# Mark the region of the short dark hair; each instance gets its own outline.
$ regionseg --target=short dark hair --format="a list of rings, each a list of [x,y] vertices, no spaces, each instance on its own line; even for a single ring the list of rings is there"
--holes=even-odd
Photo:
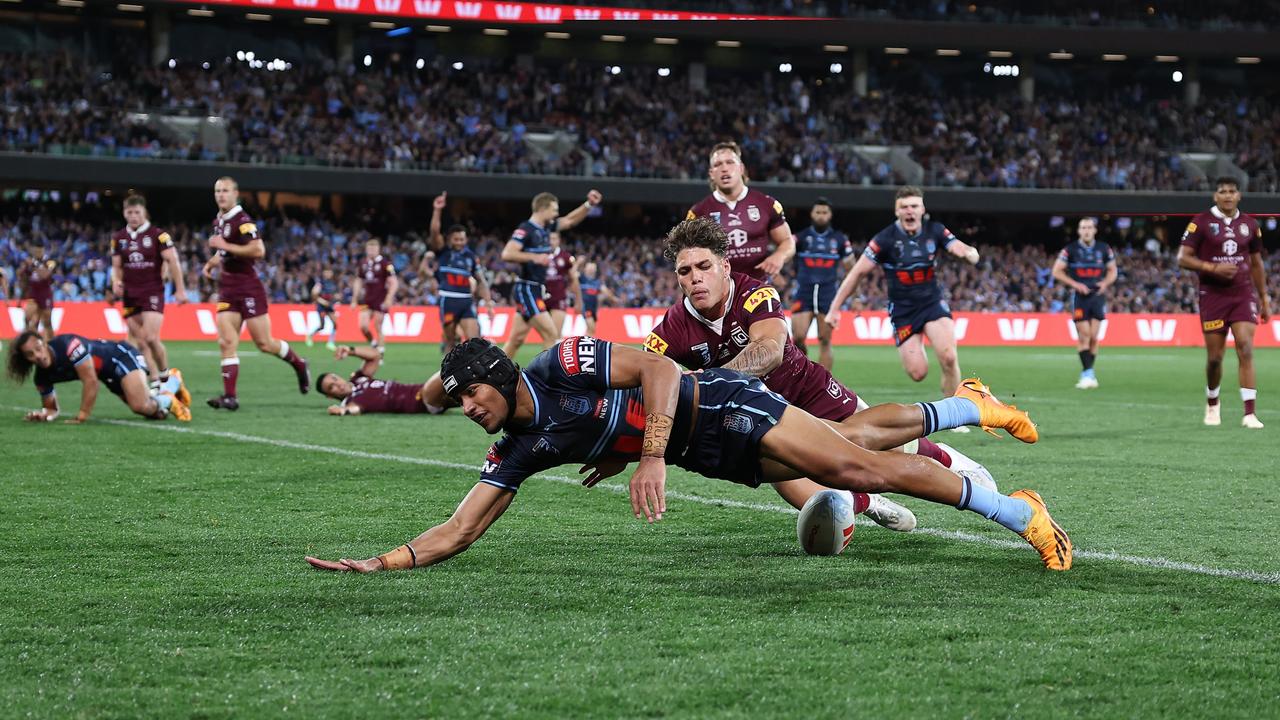
[[[908,197],[919,197],[923,199],[924,193],[920,187],[911,185],[907,185],[899,188],[895,195],[895,203],[896,200]]]
[[[315,386],[318,393],[322,395],[325,395],[322,388],[325,379],[330,376],[336,376],[336,374],[331,372],[325,372],[320,374],[316,381]]]
[[[1236,187],[1238,191],[1240,184],[1238,179],[1232,176],[1225,175],[1218,177],[1215,181],[1215,190],[1225,185],[1230,185]]]
[[[467,229],[464,225],[455,223],[448,228],[445,234],[446,237],[458,232],[466,233]]]
[[[830,209],[833,207],[829,199],[824,196],[820,196],[813,202],[813,206],[824,206]]]
[[[728,236],[718,222],[711,218],[703,216],[684,220],[670,230],[664,242],[663,253],[667,261],[674,264],[680,251],[689,248],[705,248],[723,259],[728,253]]]
[[[7,375],[17,384],[22,384],[30,373],[34,364],[26,358],[21,349],[24,344],[34,337],[41,337],[36,331],[24,330],[11,342],[7,364]]]
[[[126,198],[124,202],[124,207],[129,208],[127,207],[139,206],[145,208],[146,206],[146,200],[144,196],[135,192],[131,192]]]

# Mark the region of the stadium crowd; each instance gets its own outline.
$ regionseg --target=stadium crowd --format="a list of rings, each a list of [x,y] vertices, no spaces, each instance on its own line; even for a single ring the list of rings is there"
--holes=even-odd
[[[109,238],[116,225],[72,217],[31,204],[0,219],[0,272],[9,282],[8,301],[17,297],[16,270],[32,243],[42,244],[55,263],[55,298],[58,302],[111,300]],[[980,248],[983,260],[976,267],[944,259],[939,264],[939,277],[953,309],[960,311],[1062,312],[1070,292],[1052,279],[1051,266],[1067,236],[1046,232],[1046,242],[1015,245],[983,244],[980,232],[973,236],[957,226],[957,232]],[[322,219],[299,219],[282,216],[260,223],[268,243],[268,259],[259,262],[259,272],[274,302],[309,302],[311,287],[323,267],[332,268],[344,286],[343,302],[350,302],[350,281],[362,256],[368,231],[345,228]],[[1124,236],[1105,224],[1101,238],[1116,248],[1120,275],[1108,301],[1112,312],[1194,312],[1196,308],[1195,278],[1175,266],[1176,248],[1162,230]],[[679,297],[678,285],[662,257],[657,237],[609,236],[576,231],[565,236],[565,246],[582,261],[595,261],[608,286],[630,307],[672,305]],[[400,305],[435,305],[437,288],[423,233],[387,233],[383,251],[396,266],[401,279]],[[182,257],[187,290],[193,301],[211,300],[216,286],[198,273],[207,256],[207,226],[166,225]],[[499,259],[508,234],[495,228],[471,233],[472,245],[489,271],[495,298],[506,303],[517,268]],[[854,310],[883,310],[888,303],[882,273],[875,273],[852,302]],[[1271,296],[1280,298],[1280,273],[1269,273]],[[1279,250],[1269,253],[1268,267],[1277,267]],[[785,291],[790,268],[775,280]],[[854,244],[860,252],[866,241]]]
[[[691,90],[687,78],[660,76],[653,68],[625,67],[614,74],[600,65],[573,60],[560,64],[468,60],[461,70],[439,57],[417,70],[409,57],[390,67],[339,71],[316,64],[270,73],[238,61],[145,68],[117,74],[87,69],[74,56],[56,54],[0,56],[0,150],[378,168],[668,178],[705,178],[705,148],[729,136],[743,147],[751,175],[758,180],[890,185],[906,181],[906,169],[858,146],[909,146],[911,158],[924,169],[924,184],[938,186],[1193,190],[1207,186],[1183,168],[1179,151],[1225,152],[1249,174],[1251,192],[1280,191],[1280,100],[1266,96],[1210,96],[1194,109],[1135,85],[1103,96],[1044,96],[1027,103],[1010,90],[998,95],[952,92],[935,79],[921,79],[923,92],[886,92],[858,98],[847,81],[770,73],[745,76],[709,72],[705,90]],[[199,136],[160,131],[143,113],[219,116],[227,120],[227,147],[220,151],[200,144]]]

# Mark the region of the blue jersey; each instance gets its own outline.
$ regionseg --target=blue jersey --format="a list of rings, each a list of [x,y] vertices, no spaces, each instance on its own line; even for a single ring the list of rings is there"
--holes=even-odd
[[[797,285],[806,285],[830,283],[840,280],[841,260],[853,254],[852,245],[845,234],[830,227],[820,232],[811,226],[796,234],[795,276]]]
[[[579,283],[583,297],[582,298],[582,306],[584,311],[589,311],[593,312],[598,309],[599,297],[602,286],[602,281],[599,277],[592,279],[584,275],[579,277]]]
[[[336,281],[331,279],[327,280],[322,278],[317,282],[320,290],[318,300],[331,307],[337,301],[338,286]]]
[[[559,221],[553,221],[545,227],[536,225],[527,219],[519,225],[512,235],[510,239],[520,244],[522,251],[527,253],[550,254],[552,250],[550,240],[550,234],[556,231]],[[545,284],[547,266],[527,262],[520,265],[520,280],[541,284]]]
[[[437,254],[437,268],[435,275],[439,288],[439,295],[442,297],[471,299],[472,295],[470,283],[479,266],[479,259],[468,246],[460,250],[446,248]]]
[[[942,301],[942,291],[935,277],[935,265],[938,252],[958,240],[942,223],[932,222],[923,223],[920,233],[910,236],[895,222],[877,234],[867,246],[864,255],[882,267],[887,280],[888,294],[891,304],[928,304]]]
[[[54,337],[47,345],[52,357],[52,364],[47,368],[36,367],[34,378],[35,387],[43,397],[53,393],[55,384],[79,379],[76,368],[85,363],[92,363],[97,377],[114,391],[118,391],[118,383],[129,372],[139,367],[137,350],[126,343],[102,340],[92,341],[76,334],[62,334]]]
[[[1086,246],[1078,240],[1069,244],[1059,253],[1058,260],[1066,264],[1068,273],[1071,278],[1094,290],[1105,277],[1107,266],[1115,262],[1114,252],[1105,242],[1096,241],[1090,246]]]

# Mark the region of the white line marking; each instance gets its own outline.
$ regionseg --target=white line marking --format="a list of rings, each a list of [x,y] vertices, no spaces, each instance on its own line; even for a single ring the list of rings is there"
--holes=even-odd
[[[378,460],[479,472],[478,466],[433,459],[377,453],[275,439],[224,431],[199,430],[179,425],[101,418],[98,422],[115,425],[213,437],[289,449],[323,453],[359,459]],[[1146,557],[1110,551],[1090,551],[1077,548],[1074,553],[1075,558],[1122,563],[1161,570],[1168,570],[1268,584],[1280,584],[1280,572],[1262,572],[1224,569],[1154,557]],[[913,533],[957,541],[1031,552],[1024,542],[985,536],[962,531],[918,527]],[[669,490],[666,496],[680,500],[713,506],[794,515],[795,509],[783,506],[708,497]],[[570,476],[542,474],[537,477],[572,485],[579,485],[582,479]],[[627,486],[615,483],[599,483],[597,487],[618,493],[627,493]],[[870,522],[860,526],[879,528]]]

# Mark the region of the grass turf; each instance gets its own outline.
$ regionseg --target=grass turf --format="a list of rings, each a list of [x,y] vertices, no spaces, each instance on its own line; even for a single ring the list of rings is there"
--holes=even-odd
[[[172,363],[184,369],[198,404],[192,424],[136,422],[122,403],[104,391],[90,425],[22,424],[19,408],[37,406],[31,386],[1,388],[4,512],[0,541],[8,567],[0,577],[0,700],[4,716],[605,717],[873,716],[988,717],[1268,717],[1280,699],[1279,585],[1155,566],[1161,560],[1280,578],[1274,450],[1280,417],[1267,392],[1280,387],[1280,353],[1259,351],[1262,432],[1240,429],[1233,361],[1228,363],[1222,428],[1201,426],[1203,353],[1198,349],[1102,349],[1098,391],[1073,390],[1078,368],[1072,350],[963,348],[961,362],[1005,397],[1031,410],[1043,434],[1035,447],[976,433],[935,436],[989,465],[1006,491],[1026,486],[1039,490],[1081,550],[1139,556],[1138,562],[1082,557],[1068,574],[1047,574],[1030,549],[982,543],[1017,538],[972,514],[909,500],[925,528],[967,532],[969,541],[860,527],[848,552],[839,558],[803,557],[777,495],[673,472],[668,488],[703,499],[670,499],[667,519],[652,528],[634,520],[622,493],[532,479],[508,512],[473,549],[433,569],[366,576],[322,574],[301,561],[305,554],[364,557],[384,551],[447,517],[476,479],[472,470],[328,453],[318,447],[477,465],[490,440],[455,411],[443,417],[327,417],[321,397],[298,395],[287,366],[245,348],[239,413],[213,412],[201,402],[220,389],[213,344],[172,344]],[[836,374],[872,402],[933,398],[936,375],[917,385],[905,378],[891,348],[838,349]],[[423,379],[440,356],[434,347],[393,346],[383,376]],[[314,370],[338,370],[338,363],[317,347]],[[63,408],[76,408],[79,389],[63,385]],[[220,431],[294,443],[267,446]]]

